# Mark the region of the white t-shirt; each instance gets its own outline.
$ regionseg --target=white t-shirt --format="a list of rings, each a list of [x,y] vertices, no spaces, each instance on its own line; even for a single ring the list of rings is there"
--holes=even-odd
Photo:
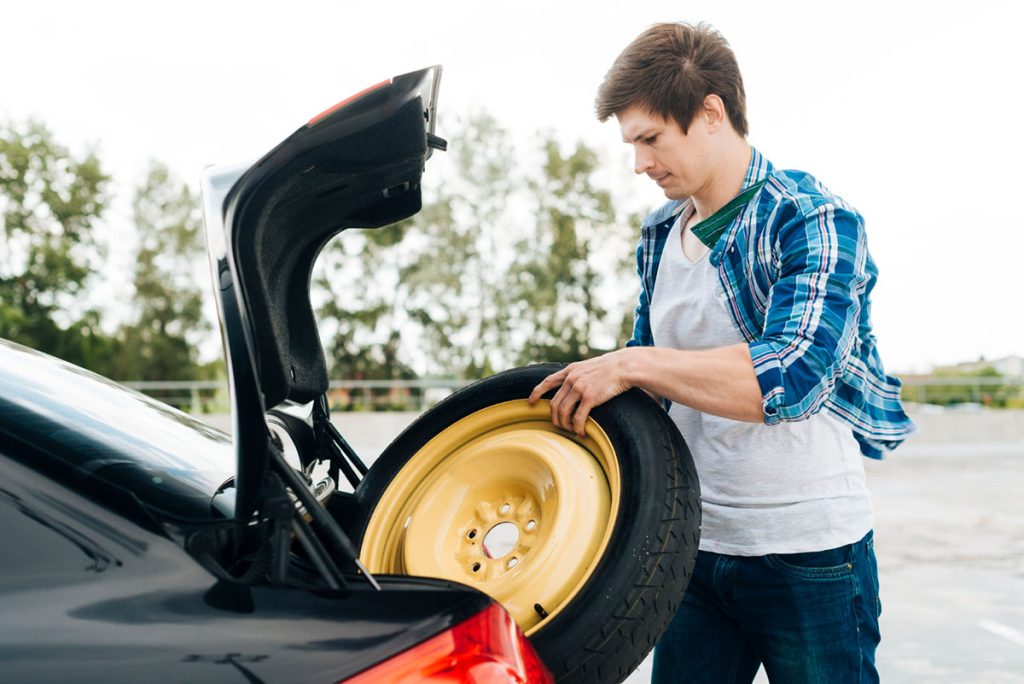
[[[745,556],[818,551],[856,542],[872,528],[872,511],[860,450],[851,430],[823,410],[800,422],[784,422],[773,426],[721,418],[674,402],[669,413],[692,452],[700,483],[703,516],[700,549],[725,554]],[[681,228],[692,214],[692,205],[686,206],[670,233],[660,262],[650,308],[654,346],[697,351],[745,342],[727,309],[726,296],[704,246],[700,258],[691,262],[682,251]]]

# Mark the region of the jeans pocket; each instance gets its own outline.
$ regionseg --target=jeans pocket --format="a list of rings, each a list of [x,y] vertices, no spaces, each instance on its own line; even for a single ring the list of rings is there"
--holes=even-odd
[[[787,554],[769,554],[764,557],[766,563],[774,569],[786,575],[800,579],[817,580],[827,580],[843,578],[853,574],[854,566],[851,558],[853,545],[846,545],[837,548],[814,552]]]

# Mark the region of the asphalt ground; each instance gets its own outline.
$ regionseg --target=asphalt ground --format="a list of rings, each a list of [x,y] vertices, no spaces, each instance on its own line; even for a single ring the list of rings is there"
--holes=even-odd
[[[882,681],[896,684],[930,682],[987,683],[1024,683],[1024,412],[992,412],[969,415],[954,412],[913,414],[922,432],[882,462],[864,459],[875,508],[875,546],[878,559],[883,610],[881,618],[882,641],[876,657]],[[343,433],[366,460],[371,461],[416,415],[407,413],[375,414],[343,413],[333,416]],[[633,684],[650,681],[650,657],[626,682]],[[205,418],[222,429],[229,423],[224,415]],[[768,682],[762,669],[756,681]]]
[[[998,684],[1024,682],[1024,442],[1007,443],[908,444],[881,462],[865,461],[875,509],[875,544],[883,609],[880,621],[882,640],[876,655],[881,681],[893,684],[939,682]],[[650,657],[626,682],[636,684],[650,681]],[[755,682],[768,682],[762,668]]]

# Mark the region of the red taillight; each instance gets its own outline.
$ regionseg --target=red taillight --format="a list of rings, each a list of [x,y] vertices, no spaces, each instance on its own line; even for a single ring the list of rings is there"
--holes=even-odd
[[[308,121],[307,125],[313,125],[353,101],[373,91],[390,84],[391,80],[386,80],[367,88],[347,98],[325,110]]]
[[[389,659],[345,681],[344,684],[553,684],[554,679],[541,662],[532,646],[505,610],[493,603],[490,607],[448,630]]]

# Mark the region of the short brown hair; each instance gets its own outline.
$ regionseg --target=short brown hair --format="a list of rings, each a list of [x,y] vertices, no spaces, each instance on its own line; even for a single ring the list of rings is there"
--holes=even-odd
[[[595,104],[597,117],[601,122],[634,106],[639,106],[653,113],[676,121],[684,133],[702,108],[705,97],[713,93],[721,98],[732,127],[744,137],[748,131],[745,108],[745,95],[742,79],[734,53],[722,35],[708,24],[660,23],[650,27],[626,47],[612,65],[599,89]]]

